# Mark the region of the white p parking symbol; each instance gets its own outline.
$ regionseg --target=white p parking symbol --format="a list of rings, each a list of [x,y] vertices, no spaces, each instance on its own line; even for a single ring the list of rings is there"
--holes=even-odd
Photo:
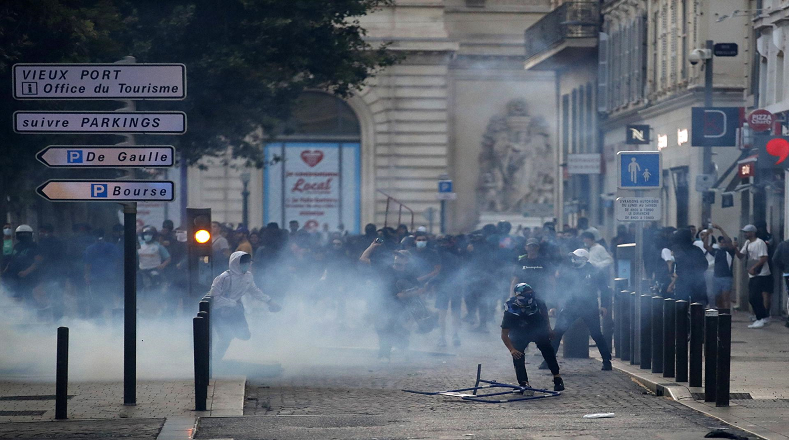
[[[106,198],[107,196],[107,185],[105,184],[91,184],[91,197],[98,198]]]

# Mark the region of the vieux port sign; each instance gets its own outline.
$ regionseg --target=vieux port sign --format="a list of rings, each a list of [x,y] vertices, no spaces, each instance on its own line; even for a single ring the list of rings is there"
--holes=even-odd
[[[180,100],[186,98],[186,70],[183,64],[25,64],[13,65],[13,94],[15,99],[24,100]],[[186,133],[186,113],[169,111],[160,112],[19,111],[14,113],[14,131],[21,134],[141,134],[176,135]],[[100,168],[173,167],[175,152],[173,146],[101,145],[92,146],[76,145],[72,146],[50,146],[39,152],[35,157],[47,167]],[[125,202],[148,201],[172,201],[174,197],[174,183],[170,181],[130,180],[80,180],[60,179],[48,181],[36,189],[38,194],[50,201],[104,201]]]

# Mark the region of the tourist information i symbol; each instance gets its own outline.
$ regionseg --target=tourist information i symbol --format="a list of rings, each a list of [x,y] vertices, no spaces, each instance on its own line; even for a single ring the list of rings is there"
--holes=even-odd
[[[660,152],[623,151],[618,153],[618,157],[620,165],[619,182],[619,188],[624,189],[652,189],[661,187],[662,183],[661,180],[662,166]]]

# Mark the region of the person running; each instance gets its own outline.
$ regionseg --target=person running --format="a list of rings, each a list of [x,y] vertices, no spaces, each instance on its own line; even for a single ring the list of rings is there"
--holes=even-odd
[[[261,301],[267,303],[270,312],[277,312],[282,308],[257,287],[252,274],[249,270],[252,258],[247,252],[237,251],[230,255],[228,269],[214,279],[209,294],[212,299],[212,325],[216,333],[216,339],[213,345],[214,351],[214,359],[222,359],[226,353],[233,339],[249,340],[251,336],[241,300],[243,296],[248,294]]]
[[[524,351],[530,342],[534,342],[542,354],[553,375],[555,392],[564,390],[564,384],[559,371],[559,367],[554,350],[549,340],[554,336],[550,326],[547,307],[545,302],[535,297],[535,293],[531,286],[525,283],[518,283],[513,290],[514,296],[506,301],[504,314],[501,326],[501,339],[511,354],[518,384],[522,387],[531,388],[525,366],[525,358]]]
[[[597,345],[603,362],[602,367],[603,372],[612,370],[611,355],[606,341],[601,331],[600,320],[600,312],[605,310],[598,305],[598,294],[607,288],[601,281],[597,270],[588,262],[590,253],[585,249],[577,249],[570,254],[572,266],[560,272],[559,277],[566,282],[566,295],[563,307],[558,314],[554,331],[555,335],[552,341],[553,349],[557,352],[563,335],[577,319],[582,319],[587,327],[591,336]],[[540,365],[540,369],[545,369],[549,367],[546,360]]]

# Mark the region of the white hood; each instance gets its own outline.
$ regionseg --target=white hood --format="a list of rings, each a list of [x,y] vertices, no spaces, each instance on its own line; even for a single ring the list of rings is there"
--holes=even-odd
[[[248,253],[243,251],[236,251],[231,254],[229,258],[229,271],[236,275],[242,275],[240,268],[240,260],[243,255],[248,255]]]
[[[242,273],[240,269],[240,260],[243,255],[247,255],[247,252],[239,251],[232,253],[229,259],[229,269],[215,278],[212,285],[210,294],[214,299],[213,307],[217,308],[226,307],[231,307],[240,304],[241,299],[244,295],[249,294],[261,301],[266,302],[270,302],[270,297],[262,292],[255,284],[253,276],[251,272]]]

